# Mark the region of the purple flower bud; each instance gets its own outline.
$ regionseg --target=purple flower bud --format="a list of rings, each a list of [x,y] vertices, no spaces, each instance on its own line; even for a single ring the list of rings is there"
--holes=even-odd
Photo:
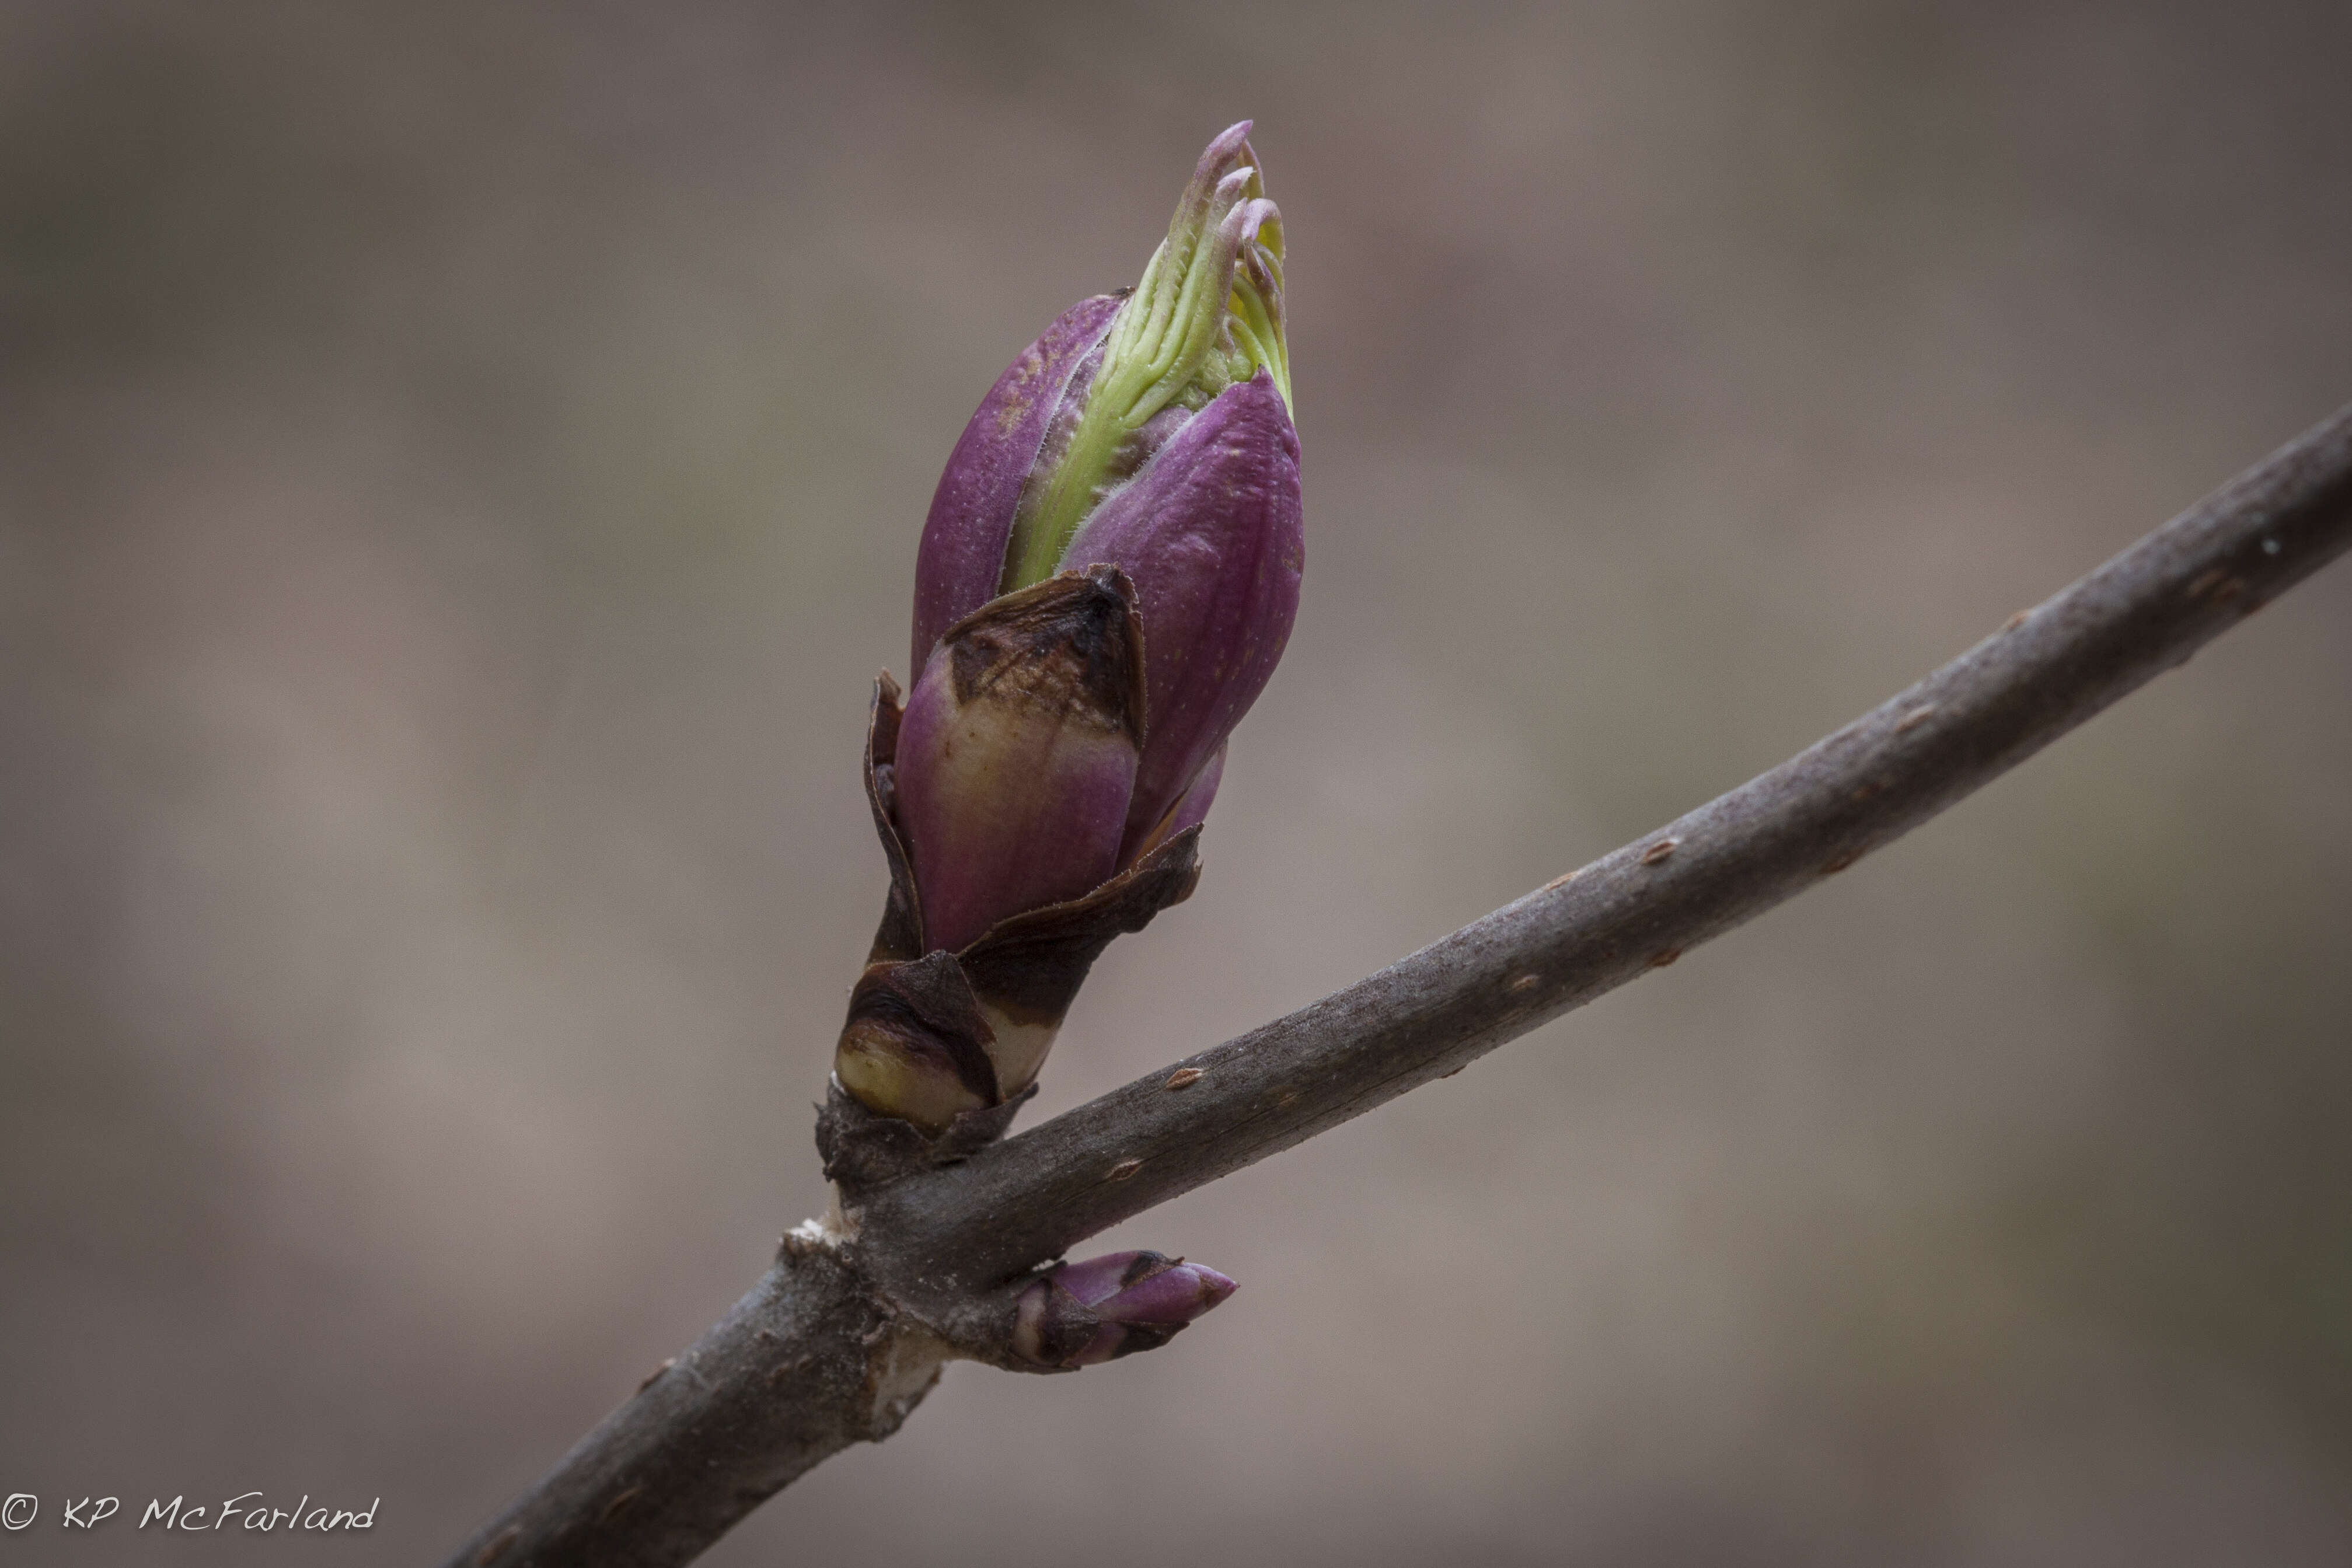
[[[1080,897],[1111,877],[1136,779],[1143,717],[1143,653],[1129,606],[1133,590],[1115,568],[1088,573],[1061,576],[995,600],[946,630],[910,696],[897,740],[895,804],[919,893],[925,942],[932,949],[962,950],[1005,916]]]
[[[1070,545],[1070,559],[1117,565],[1135,582],[1144,627],[1147,685],[1145,743],[1123,841],[1123,854],[1137,851],[1154,835],[1264,688],[1286,643],[1297,607],[1305,547],[1297,440],[1285,405],[1267,371],[1228,388],[1171,439],[1137,478],[1097,508]]]
[[[1060,1266],[1026,1287],[1017,1301],[1013,1346],[1024,1360],[1045,1366],[1070,1370],[1159,1346],[1233,1293],[1236,1281],[1212,1270],[1150,1251],[1129,1251]]]

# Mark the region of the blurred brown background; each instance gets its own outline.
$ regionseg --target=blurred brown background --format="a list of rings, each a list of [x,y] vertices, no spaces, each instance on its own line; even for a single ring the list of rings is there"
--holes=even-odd
[[[0,1476],[47,1504],[0,1563],[417,1563],[451,1546],[750,1283],[785,1227],[823,1206],[808,1115],[883,886],[854,770],[872,672],[902,662],[910,560],[939,463],[988,382],[1058,308],[1138,272],[1202,141],[1249,113],[1287,219],[1310,538],[1306,601],[1284,671],[1238,737],[1198,897],[1104,960],[1045,1082],[1047,1113],[1321,994],[1772,764],[2047,594],[2352,394],[2352,9],[2326,3],[1412,6],[166,5],[66,0],[0,11]],[[1165,1353],[1056,1380],[956,1367],[899,1437],[824,1466],[715,1552],[713,1563],[2343,1563],[2352,1548],[2352,569],[2339,567],[2018,774],[1832,885],[1457,1077],[1105,1239],[1194,1255],[1244,1281],[1235,1301]],[[248,1490],[383,1508],[362,1539],[63,1536],[58,1493],[215,1500]]]

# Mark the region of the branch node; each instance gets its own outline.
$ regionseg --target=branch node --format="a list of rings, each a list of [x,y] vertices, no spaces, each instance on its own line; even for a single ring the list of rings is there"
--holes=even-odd
[[[835,1081],[816,1121],[816,1142],[826,1176],[852,1196],[896,1182],[919,1172],[956,1164],[1001,1137],[1024,1104],[1038,1092],[1034,1082],[1000,1105],[960,1113],[945,1132],[928,1137],[909,1122],[873,1112],[861,1105]]]

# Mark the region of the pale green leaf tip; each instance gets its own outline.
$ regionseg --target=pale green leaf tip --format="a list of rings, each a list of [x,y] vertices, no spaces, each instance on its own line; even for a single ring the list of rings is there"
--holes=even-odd
[[[1197,410],[1229,385],[1266,371],[1286,404],[1293,406],[1285,323],[1283,225],[1278,209],[1266,195],[1262,165],[1247,139],[1254,122],[1244,120],[1212,140],[1180,199],[1167,234],[1112,322],[1076,430],[1035,509],[1016,530],[1003,586],[1008,590],[1042,580],[1057,569],[1062,552],[1093,507],[1123,441],[1171,403]]]

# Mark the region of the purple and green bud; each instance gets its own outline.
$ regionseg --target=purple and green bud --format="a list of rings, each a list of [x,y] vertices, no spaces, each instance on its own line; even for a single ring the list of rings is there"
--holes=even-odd
[[[1116,486],[1134,476],[1191,414],[1199,413],[1228,387],[1266,373],[1286,409],[1290,393],[1282,288],[1284,242],[1279,211],[1267,197],[1246,120],[1220,134],[1204,151],[1162,242],[1110,324],[1079,398],[1067,396],[1046,436],[1035,488],[1016,517],[999,583],[1005,591],[1036,581],[1059,569],[1082,522]]]
[[[1055,321],[1002,376],[963,431],[935,492],[918,560],[911,668],[919,674],[943,629],[996,595],[1090,563],[1067,549],[1085,518],[1114,490],[1132,478],[1180,427],[1227,388],[1265,371],[1288,411],[1291,394],[1285,323],[1283,230],[1244,121],[1224,131],[1204,151],[1162,242],[1135,289],[1084,299]]]
[[[1192,890],[1199,827],[1218,788],[1229,735],[1267,682],[1295,620],[1303,559],[1303,514],[1284,323],[1283,231],[1243,122],[1212,141],[1136,288],[1084,301],[1054,322],[998,381],[961,435],[935,494],[917,563],[912,686],[902,716],[886,677],[868,747],[868,793],[892,867],[893,891],[868,963],[877,967],[952,955],[973,1000],[968,1015],[929,977],[918,1009],[869,972],[855,995],[835,1069],[845,1090],[868,1110],[935,1132],[968,1111],[1002,1108],[1031,1084],[1068,1003],[1100,948]]]
[[[1058,1267],[1028,1285],[1017,1299],[1013,1343],[1016,1354],[1035,1365],[1074,1370],[1160,1346],[1232,1294],[1236,1282],[1217,1271],[1150,1251],[1129,1251]]]

